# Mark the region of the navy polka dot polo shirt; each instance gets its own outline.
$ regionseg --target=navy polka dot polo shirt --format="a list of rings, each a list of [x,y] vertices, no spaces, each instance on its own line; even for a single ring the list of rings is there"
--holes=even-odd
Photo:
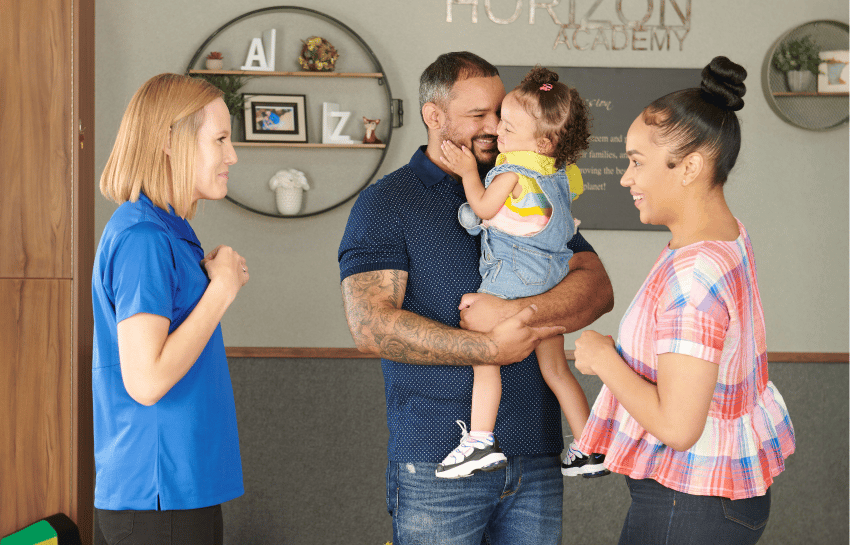
[[[458,307],[462,294],[478,291],[479,238],[468,234],[457,221],[457,210],[465,200],[462,186],[428,159],[422,146],[408,164],[363,190],[352,209],[338,254],[342,279],[357,273],[389,269],[407,271],[408,279],[402,308],[457,328],[460,317]],[[470,420],[473,372],[470,366],[438,365],[416,365],[382,359],[389,433],[388,459],[395,462],[440,462],[459,442],[462,433],[455,420]],[[556,399],[543,380],[534,353],[522,362],[501,368],[503,393],[494,431],[506,455],[558,454],[563,450],[560,409]],[[578,234],[569,245],[574,252],[594,250]]]

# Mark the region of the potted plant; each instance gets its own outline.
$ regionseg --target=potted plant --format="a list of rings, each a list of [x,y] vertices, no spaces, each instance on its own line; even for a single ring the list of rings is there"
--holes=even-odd
[[[808,35],[800,38],[783,41],[779,46],[774,54],[772,61],[775,68],[786,74],[789,88],[791,92],[799,92],[810,89],[819,71],[820,60],[817,47]]]
[[[223,57],[222,53],[216,51],[212,51],[206,58],[205,65],[208,70],[221,70],[223,67]]]
[[[302,206],[303,196],[303,192],[310,189],[308,182],[304,173],[295,169],[284,169],[277,172],[269,181],[269,189],[275,192],[276,202],[277,208],[281,215],[297,215]]]
[[[215,86],[223,92],[223,99],[229,111],[231,117],[232,131],[231,138],[235,140],[237,132],[237,121],[242,117],[244,103],[242,95],[239,91],[251,77],[237,74],[197,74],[194,76],[203,79]]]

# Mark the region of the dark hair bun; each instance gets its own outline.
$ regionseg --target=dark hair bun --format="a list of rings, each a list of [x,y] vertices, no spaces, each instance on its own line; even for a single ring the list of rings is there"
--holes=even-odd
[[[537,65],[529,71],[523,79],[521,83],[531,82],[537,85],[550,84],[557,82],[559,78],[558,74],[544,67]]]
[[[705,100],[722,108],[732,111],[737,111],[743,108],[744,104],[743,97],[747,91],[743,82],[747,75],[746,69],[723,56],[717,56],[703,69],[701,88]]]

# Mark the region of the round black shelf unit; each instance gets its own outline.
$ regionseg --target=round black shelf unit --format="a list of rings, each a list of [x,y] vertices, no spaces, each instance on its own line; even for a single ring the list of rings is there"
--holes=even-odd
[[[391,141],[393,126],[393,100],[388,80],[380,62],[369,46],[357,33],[344,23],[326,14],[313,9],[296,6],[273,6],[247,12],[229,21],[212,33],[198,48],[187,65],[185,72],[188,76],[202,56],[208,45],[220,34],[233,25],[249,18],[274,12],[294,12],[313,16],[326,21],[341,29],[351,36],[363,50],[382,76],[378,80],[378,84],[384,87],[390,119],[388,130],[380,156],[373,170],[356,190],[333,204],[322,209],[301,214],[291,215],[283,215],[259,210],[240,202],[228,195],[224,198],[247,211],[269,217],[280,218],[303,218],[315,216],[332,210],[344,204],[354,198],[367,186],[378,171],[385,157]]]
[[[785,79],[785,75],[773,66],[772,60],[776,51],[783,42],[809,36],[822,51],[847,49],[848,25],[840,21],[828,20],[814,20],[794,27],[781,35],[766,53],[762,69],[762,83],[766,100],[771,109],[784,121],[799,128],[815,131],[825,131],[846,125],[850,119],[848,115],[848,93],[817,93],[817,81],[815,81],[815,90],[806,92],[790,92]]]

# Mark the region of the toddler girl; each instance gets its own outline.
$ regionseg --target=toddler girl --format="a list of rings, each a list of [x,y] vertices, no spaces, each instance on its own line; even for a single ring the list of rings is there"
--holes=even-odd
[[[468,201],[459,209],[459,222],[472,234],[482,234],[480,268],[483,281],[478,291],[510,299],[540,294],[555,286],[566,276],[572,252],[566,245],[574,234],[576,225],[570,211],[571,201],[583,191],[580,171],[574,163],[583,150],[587,150],[590,133],[587,107],[576,91],[560,82],[556,73],[538,66],[531,70],[517,88],[507,94],[502,103],[501,120],[497,128],[499,157],[482,185],[473,153],[446,140],[442,145],[443,163],[461,178]],[[479,470],[489,471],[504,467],[507,461],[493,433],[501,396],[501,379],[499,366],[474,366],[471,423],[471,431],[467,433],[465,423],[459,420],[463,433],[460,445],[439,464],[435,476],[446,478],[466,477]],[[559,335],[542,341],[536,351],[543,378],[556,396],[575,437],[580,436],[589,415],[588,403],[580,386],[571,373],[565,356],[563,335]],[[582,475],[587,477],[607,474],[601,454],[588,455],[577,450],[573,441],[562,463],[562,474],[569,476]]]

